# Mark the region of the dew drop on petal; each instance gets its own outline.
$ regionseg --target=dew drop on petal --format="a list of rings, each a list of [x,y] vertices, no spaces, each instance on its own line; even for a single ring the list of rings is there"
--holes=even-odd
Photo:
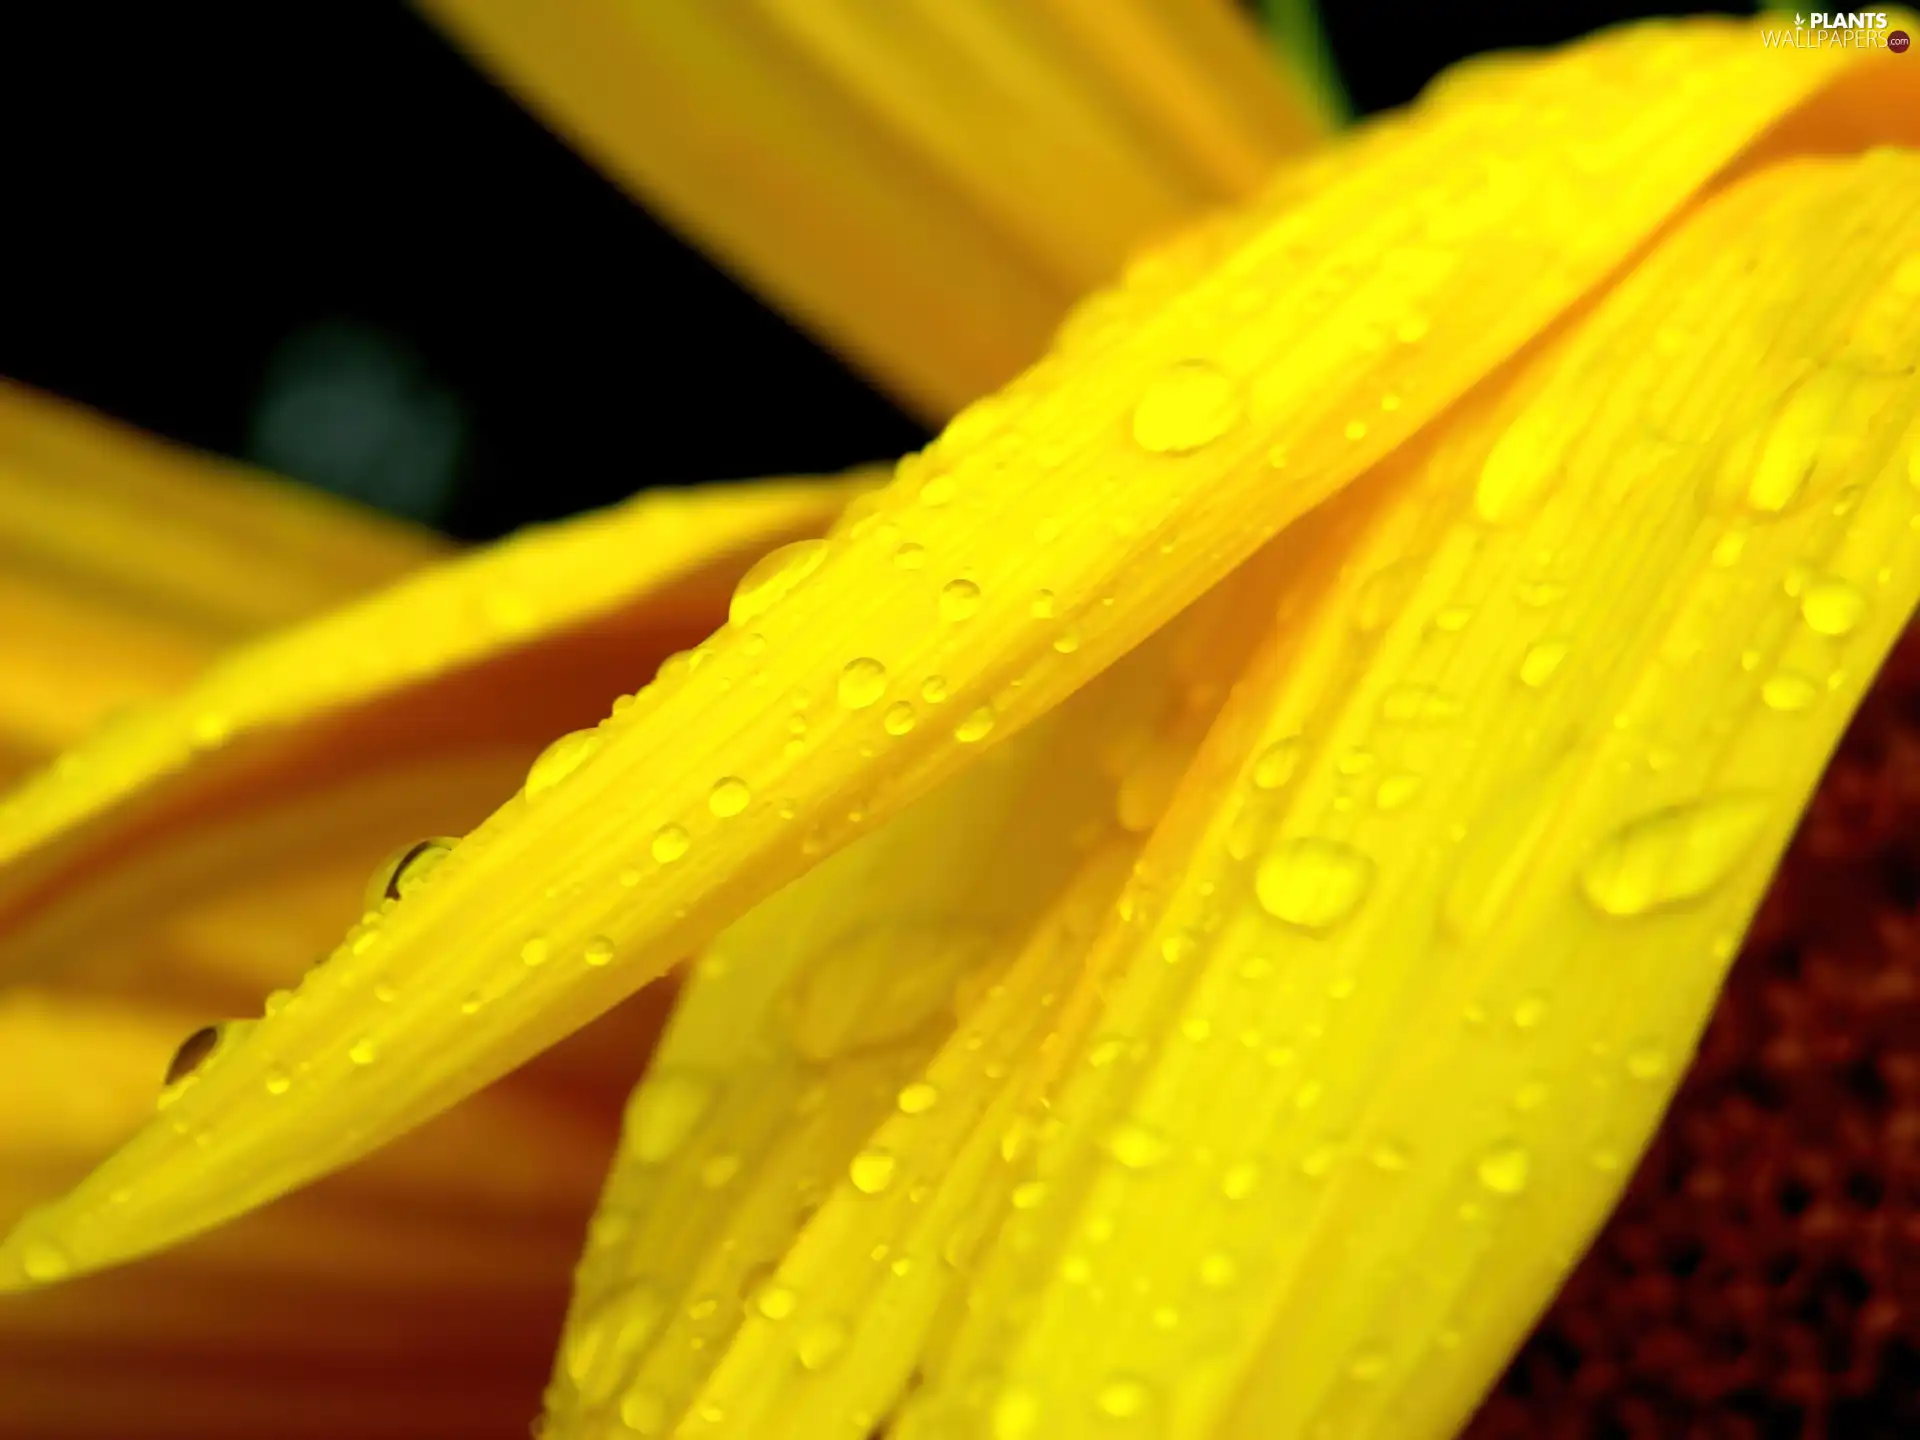
[[[905,1115],[918,1115],[932,1109],[938,1100],[938,1090],[932,1083],[921,1081],[906,1085],[897,1096],[898,1109]]]
[[[657,1164],[677,1152],[712,1103],[712,1087],[705,1079],[680,1071],[666,1071],[644,1080],[629,1102],[624,1122],[626,1147],[641,1164]]]
[[[948,582],[940,591],[938,602],[939,613],[942,619],[954,623],[966,620],[978,611],[981,600],[981,592],[979,586],[971,580],[960,578]]]
[[[597,968],[607,966],[615,955],[615,946],[610,938],[603,936],[596,936],[587,943],[584,953],[584,961],[588,966]]]
[[[1231,379],[1209,362],[1189,359],[1168,367],[1151,381],[1134,408],[1131,425],[1135,442],[1151,453],[1179,455],[1199,450],[1227,432],[1239,417],[1239,391]]]
[[[849,1166],[849,1178],[855,1189],[866,1195],[879,1195],[889,1188],[897,1172],[897,1158],[885,1150],[869,1149],[856,1154]]]
[[[1635,917],[1695,900],[1718,886],[1748,854],[1772,808],[1762,796],[1746,792],[1658,810],[1623,826],[1597,848],[1581,869],[1580,886],[1587,899],[1601,913],[1615,917]]]
[[[1010,1387],[1001,1391],[993,1404],[990,1418],[991,1440],[1028,1440],[1037,1435],[1040,1410],[1038,1401],[1031,1391],[1023,1387]]]
[[[542,936],[532,936],[524,942],[519,952],[522,962],[529,967],[539,967],[549,958],[550,950],[549,942]]]
[[[889,706],[882,716],[882,726],[887,734],[897,737],[906,735],[914,729],[917,716],[910,701],[900,700]]]
[[[684,828],[676,824],[669,824],[662,827],[655,833],[650,846],[650,852],[654,860],[662,865],[672,863],[683,857],[690,847],[690,837]]]
[[[1566,642],[1558,640],[1541,641],[1529,648],[1522,660],[1519,671],[1519,677],[1522,683],[1531,688],[1540,688],[1547,684],[1558,671],[1568,649]]]
[[[1285,841],[1268,852],[1256,870],[1255,885],[1257,899],[1268,914],[1285,923],[1308,931],[1325,931],[1342,923],[1359,908],[1373,882],[1373,861],[1350,846],[1321,838],[1307,837]]]
[[[362,1037],[348,1050],[348,1057],[354,1065],[363,1067],[373,1064],[377,1058],[377,1044],[371,1037]]]
[[[1491,1150],[1481,1157],[1476,1168],[1477,1177],[1486,1189],[1502,1195],[1517,1195],[1525,1189],[1530,1176],[1531,1160],[1525,1148],[1516,1143],[1505,1143]]]
[[[163,1086],[172,1087],[196,1073],[217,1048],[221,1038],[221,1026],[211,1025],[196,1029],[177,1047],[166,1069],[163,1081]]]
[[[877,660],[869,657],[860,657],[848,662],[840,674],[837,691],[839,703],[849,710],[864,709],[877,702],[885,692],[887,677],[885,666]]]
[[[1035,595],[1030,605],[1030,612],[1033,618],[1041,620],[1054,618],[1057,612],[1057,600],[1053,591],[1041,588]]]
[[[27,1277],[37,1283],[51,1283],[62,1279],[72,1272],[72,1263],[66,1252],[52,1241],[40,1240],[27,1245],[22,1256],[22,1266]]]
[[[709,794],[709,809],[716,817],[729,818],[740,814],[750,802],[751,792],[745,782],[736,777],[728,776],[716,782]]]
[[[1263,749],[1255,760],[1252,773],[1253,784],[1261,790],[1276,790],[1286,785],[1296,773],[1301,756],[1301,742],[1298,736],[1281,739]]]
[[[1164,1135],[1136,1122],[1126,1122],[1116,1127],[1107,1137],[1107,1150],[1114,1160],[1127,1169],[1136,1170],[1150,1169],[1162,1163],[1172,1152],[1172,1144]]]
[[[1807,677],[1789,672],[1780,672],[1769,678],[1761,687],[1762,702],[1769,708],[1782,713],[1795,713],[1809,708],[1819,696],[1819,686]]]
[[[792,1288],[778,1283],[770,1283],[759,1290],[755,1296],[754,1307],[760,1315],[769,1320],[776,1321],[785,1320],[793,1314],[798,1302],[798,1295]]]
[[[458,844],[458,838],[441,836],[420,840],[393,852],[369,880],[364,899],[364,910],[376,913],[384,903],[398,901],[417,888],[439,866]]]
[[[925,547],[918,543],[909,541],[901,544],[895,552],[894,558],[897,566],[902,569],[912,571],[918,570],[924,567],[927,554]]]
[[[824,540],[809,539],[782,546],[763,557],[748,570],[736,587],[729,605],[729,621],[735,625],[743,625],[766,612],[816,570],[825,558],[827,547]]]
[[[530,802],[554,788],[577,770],[600,748],[602,737],[598,730],[578,730],[562,736],[551,744],[536,758],[527,775],[523,789],[524,797]]]
[[[994,727],[996,717],[991,705],[981,705],[971,712],[954,730],[954,738],[961,743],[974,743],[985,737]]]
[[[804,1369],[815,1372],[828,1368],[845,1350],[850,1336],[845,1323],[829,1319],[815,1322],[804,1327],[797,1336],[795,1350],[798,1361]]]
[[[1865,612],[1866,598],[1857,587],[1842,579],[1831,577],[1812,582],[1802,595],[1801,612],[1807,626],[1823,636],[1838,637],[1851,633]]]
[[[1132,1376],[1118,1376],[1108,1379],[1099,1389],[1096,1396],[1096,1406],[1100,1413],[1114,1420],[1129,1420],[1137,1418],[1147,1410],[1152,1400],[1152,1391],[1143,1379]]]

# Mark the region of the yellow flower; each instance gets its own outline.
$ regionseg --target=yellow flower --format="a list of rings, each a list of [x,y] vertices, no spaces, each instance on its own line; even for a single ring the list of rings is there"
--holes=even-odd
[[[470,830],[381,872],[325,964],[223,1036],[128,1143],[0,1243],[0,1287],[76,1277],[199,1235],[421,1126],[697,955],[625,1129],[587,1238],[547,1400],[550,1435],[1443,1436],[1457,1426],[1599,1220],[1662,1105],[1818,768],[1920,591],[1920,112],[1896,57],[1867,49],[1769,50],[1755,26],[1712,22],[1623,30],[1554,56],[1483,61],[1276,176],[1256,198],[1136,262],[1121,287],[1080,304],[1043,360],[964,413],[877,492],[855,479],[647,500],[453,561],[227,657],[182,691],[84,741],[0,808],[0,911],[9,975],[48,977],[154,914],[225,936],[356,903],[338,872],[371,841]],[[1062,289],[1096,277],[1109,248],[1076,255],[1075,207],[993,172],[1020,144],[980,133],[978,99],[944,86],[943,45],[969,46],[1016,78],[1044,73],[1042,31],[936,6],[894,51],[830,6],[770,6],[764,34],[723,7],[582,9],[574,31],[525,7],[444,1],[483,50],[528,41],[523,87],[931,411],[1002,375]],[[277,1280],[339,1248],[369,1333],[389,1336],[438,1266],[510,1313],[519,1234],[543,1244],[588,1143],[524,1084],[438,1119],[442,1153],[337,1175],[336,1204],[258,1247]],[[897,120],[920,171],[877,137],[817,226],[799,218],[791,272],[749,223],[770,167],[699,211],[688,178],[745,133],[785,135],[820,185],[853,105]],[[939,226],[890,271],[839,228],[899,169],[948,185]],[[1143,37],[1148,7],[1057,5],[1045,35],[1127,63],[1137,96],[1188,95]],[[66,1071],[121,1085],[150,1032],[119,1011],[74,1034]],[[457,1393],[388,1382],[412,1407],[392,1433],[478,1433],[490,1379]],[[978,300],[1009,226],[1052,279],[1017,306]],[[1060,99],[1058,176],[1122,131],[1059,90]],[[682,631],[735,580],[726,623],[583,728]],[[486,764],[571,722],[489,816]],[[285,958],[238,946],[225,975],[262,979]],[[367,1364],[377,1344],[325,1314],[318,1329]],[[745,87],[741,116],[701,102],[718,73]],[[461,1149],[481,1162],[471,1205],[447,1191]],[[408,1203],[463,1222],[450,1236],[407,1229]]]

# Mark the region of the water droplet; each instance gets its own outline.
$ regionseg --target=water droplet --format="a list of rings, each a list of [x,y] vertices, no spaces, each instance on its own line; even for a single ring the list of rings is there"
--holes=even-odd
[[[954,730],[954,738],[961,743],[974,743],[985,737],[994,727],[996,716],[991,705],[981,705],[971,712]]]
[[[1503,524],[1525,513],[1559,473],[1567,429],[1562,418],[1545,405],[1533,405],[1500,435],[1484,461],[1476,486],[1475,503],[1480,516],[1490,524]]]
[[[40,1240],[26,1245],[22,1257],[22,1265],[27,1278],[38,1283],[51,1283],[65,1278],[72,1270],[71,1260],[62,1248],[50,1241]]]
[[[348,1057],[354,1065],[363,1067],[373,1064],[377,1057],[377,1045],[372,1037],[362,1037],[348,1050]]]
[[[615,949],[613,941],[605,936],[596,936],[589,940],[584,951],[584,961],[588,966],[597,968],[607,966],[614,957]]]
[[[668,1404],[659,1392],[643,1384],[637,1384],[623,1394],[619,1408],[620,1422],[630,1430],[643,1437],[656,1437],[665,1433],[669,1423]]]
[[[1120,1376],[1108,1380],[1099,1389],[1096,1396],[1096,1405],[1101,1414],[1116,1420],[1132,1420],[1145,1412],[1152,1400],[1152,1391],[1145,1381],[1133,1376]]]
[[[1477,1164],[1477,1175],[1482,1185],[1489,1190],[1502,1195],[1517,1195],[1524,1190],[1529,1180],[1531,1161],[1528,1152],[1517,1143],[1505,1143],[1486,1153]]]
[[[864,709],[877,702],[884,695],[888,673],[882,663],[869,657],[861,657],[848,662],[841,672],[837,692],[840,705],[850,710]]]
[[[191,1033],[176,1049],[167,1067],[163,1080],[163,1087],[173,1087],[198,1071],[218,1047],[221,1039],[221,1027],[217,1025],[203,1026]]]
[[[1075,653],[1080,647],[1081,639],[1077,631],[1067,630],[1058,635],[1051,644],[1056,653],[1067,655]]]
[[[1201,1282],[1210,1288],[1220,1289],[1232,1284],[1238,1275],[1238,1267],[1230,1256],[1221,1252],[1213,1252],[1202,1259],[1198,1272]]]
[[[1035,1180],[1025,1182],[1015,1187],[1011,1194],[1011,1202],[1014,1208],[1022,1210],[1036,1209],[1044,1200],[1048,1190],[1045,1182]]]
[[[657,1164],[677,1152],[708,1108],[713,1098],[712,1086],[702,1078],[680,1071],[665,1071],[646,1078],[628,1103],[624,1123],[624,1145],[641,1164]]]
[[[966,620],[976,613],[981,601],[981,591],[976,583],[967,579],[959,578],[950,581],[942,587],[938,599],[938,609],[941,619],[955,623]]]
[[[1410,802],[1418,792],[1423,783],[1420,776],[1410,772],[1400,771],[1384,776],[1377,786],[1374,799],[1375,807],[1383,812],[1397,811]]]
[[[1269,915],[1287,924],[1309,931],[1327,931],[1347,920],[1362,903],[1373,881],[1373,861],[1347,845],[1328,840],[1310,837],[1283,841],[1260,862],[1255,879],[1256,898]]]
[[[1859,589],[1846,580],[1828,576],[1808,586],[1802,598],[1801,611],[1806,624],[1818,634],[1834,637],[1844,636],[1855,628],[1865,611],[1866,598]]]
[[[1260,1168],[1250,1161],[1232,1165],[1223,1175],[1221,1185],[1222,1193],[1227,1199],[1236,1201],[1247,1198],[1257,1187],[1260,1176]]]
[[[363,909],[368,912],[378,912],[385,903],[396,902],[417,888],[458,845],[457,837],[430,837],[396,850],[373,874],[366,889]]]
[[[1150,383],[1133,410],[1131,431],[1137,444],[1151,453],[1179,455],[1197,451],[1225,434],[1239,417],[1240,397],[1234,382],[1210,362],[1189,359],[1166,368]]]
[[[1128,1122],[1116,1127],[1108,1137],[1107,1150],[1116,1162],[1128,1169],[1141,1170],[1152,1168],[1163,1162],[1172,1153],[1172,1144],[1166,1137],[1136,1122]]]
[[[729,818],[740,814],[750,802],[751,793],[746,783],[736,777],[728,776],[716,782],[709,795],[709,809],[716,817]]]
[[[939,1093],[935,1086],[925,1080],[906,1085],[897,1096],[898,1109],[905,1115],[918,1115],[932,1109],[937,1102]]]
[[[798,1302],[798,1295],[792,1288],[776,1283],[769,1283],[758,1291],[754,1304],[756,1310],[766,1319],[776,1321],[787,1319],[793,1314]]]
[[[1270,791],[1283,787],[1291,780],[1297,771],[1302,751],[1300,736],[1290,736],[1274,742],[1261,751],[1255,761],[1252,773],[1253,782],[1257,788]]]
[[[1632,917],[1683,904],[1706,894],[1722,882],[1747,855],[1767,819],[1770,807],[1762,796],[1737,794],[1659,810],[1625,825],[1599,847],[1583,867],[1580,876],[1581,890],[1596,909],[1609,916]]]
[[[1433,622],[1434,628],[1443,633],[1457,633],[1463,630],[1470,621],[1474,612],[1471,607],[1462,605],[1449,607],[1436,613]]]
[[[897,737],[906,735],[914,729],[916,722],[916,715],[911,702],[900,700],[889,706],[883,715],[882,721],[883,729],[890,735]]]
[[[690,846],[690,837],[684,828],[676,824],[669,824],[662,827],[655,833],[650,846],[650,852],[654,860],[663,865],[675,862],[686,854]]]
[[[550,943],[542,936],[533,936],[525,941],[520,950],[520,957],[523,963],[530,967],[537,967],[545,963],[550,954]]]
[[[1649,1081],[1659,1078],[1667,1070],[1667,1061],[1664,1052],[1656,1046],[1649,1045],[1636,1048],[1627,1055],[1625,1063],[1628,1074],[1636,1080]]]
[[[1028,1390],[1022,1387],[1010,1387],[1003,1390],[996,1399],[991,1412],[992,1440],[1030,1440],[1037,1432],[1040,1409],[1037,1398]]]
[[[1528,649],[1521,662],[1519,677],[1522,683],[1532,688],[1542,687],[1556,674],[1568,651],[1568,643],[1559,639],[1539,642]]]
[[[1834,436],[1836,419],[1845,407],[1851,382],[1836,369],[1822,368],[1801,379],[1781,403],[1766,410],[1765,430],[1730,448],[1718,482],[1718,493],[1765,515],[1779,514],[1795,502],[1820,463],[1822,451]]]
[[[729,606],[729,621],[741,627],[768,611],[819,567],[827,553],[826,542],[818,538],[795,542],[778,548],[763,557],[748,570],[736,587]]]
[[[1769,708],[1782,713],[1793,713],[1805,710],[1815,702],[1819,695],[1819,686],[1812,680],[1804,676],[1788,672],[1779,672],[1763,683],[1761,694],[1763,703]]]
[[[526,800],[531,802],[558,785],[582,766],[601,747],[602,735],[596,730],[578,730],[562,736],[551,744],[536,758],[527,775],[523,790]]]
[[[814,1322],[801,1330],[796,1340],[796,1355],[803,1369],[814,1372],[825,1369],[836,1361],[846,1349],[850,1336],[846,1325],[840,1321],[828,1319]]]
[[[901,569],[916,571],[924,567],[927,554],[925,547],[918,543],[909,541],[901,544],[895,552],[894,561]]]
[[[284,1069],[276,1066],[268,1070],[264,1078],[264,1087],[269,1095],[278,1096],[287,1093],[291,1086],[291,1078]]]
[[[898,1163],[895,1156],[885,1150],[869,1149],[856,1154],[849,1166],[849,1178],[855,1189],[866,1195],[878,1195],[888,1189],[896,1176]]]
[[[1035,595],[1030,606],[1030,613],[1034,619],[1043,620],[1055,618],[1057,607],[1056,595],[1051,590],[1041,589]]]

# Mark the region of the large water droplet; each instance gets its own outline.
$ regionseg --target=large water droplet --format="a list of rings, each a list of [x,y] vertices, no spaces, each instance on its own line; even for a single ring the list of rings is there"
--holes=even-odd
[[[1210,362],[1189,359],[1166,368],[1150,383],[1136,405],[1132,417],[1132,433],[1138,445],[1152,453],[1183,455],[1200,449],[1227,433],[1238,417],[1240,408],[1239,392],[1233,381]]]
[[[1567,642],[1560,640],[1546,640],[1538,643],[1529,648],[1522,660],[1519,671],[1519,679],[1530,688],[1540,688],[1547,684],[1557,672],[1568,651]]]
[[[656,863],[669,864],[681,859],[690,847],[690,837],[684,828],[676,824],[669,824],[660,828],[655,834],[650,845],[650,852]]]
[[[361,1037],[348,1051],[348,1059],[356,1066],[365,1067],[374,1063],[378,1056],[377,1042],[371,1037]]]
[[[917,717],[910,701],[900,700],[889,706],[882,716],[882,725],[887,734],[897,737],[903,736],[911,732],[915,727]]]
[[[736,777],[728,776],[717,781],[709,795],[709,809],[716,817],[729,818],[740,814],[750,802],[751,792],[745,782]]]
[[[578,730],[562,736],[551,744],[538,756],[529,770],[523,789],[524,796],[530,802],[557,786],[585,763],[601,747],[602,735],[596,730]]]
[[[613,941],[605,936],[596,936],[588,941],[583,953],[584,963],[589,966],[597,968],[607,966],[614,959],[615,949]]]
[[[1772,676],[1763,684],[1761,692],[1763,703],[1769,708],[1782,713],[1795,713],[1809,708],[1819,696],[1819,686],[1808,677],[1784,671]]]
[[[907,1085],[897,1095],[897,1106],[903,1114],[918,1115],[932,1109],[938,1100],[938,1089],[932,1084],[924,1080]]]
[[[868,657],[861,657],[848,662],[841,672],[837,692],[840,705],[850,710],[864,709],[878,701],[885,693],[887,674],[885,666],[878,660]]]
[[[1583,893],[1598,910],[1610,916],[1632,917],[1686,903],[1707,893],[1727,878],[1749,851],[1770,813],[1766,798],[1753,794],[1733,794],[1692,804],[1663,808],[1623,826],[1597,849],[1582,868],[1580,882]]]
[[[365,892],[364,908],[368,913],[380,910],[383,904],[399,901],[421,885],[459,843],[457,837],[430,837],[396,849],[372,875]]]
[[[677,1152],[711,1104],[714,1092],[706,1079],[681,1071],[666,1071],[646,1078],[629,1102],[625,1118],[625,1144],[635,1159],[644,1164],[659,1163]]]
[[[815,1322],[804,1327],[796,1338],[795,1350],[799,1362],[804,1369],[815,1372],[828,1368],[845,1350],[850,1337],[847,1325],[837,1320],[828,1319]]]
[[[1503,524],[1524,514],[1544,493],[1559,474],[1566,429],[1563,419],[1545,406],[1534,405],[1501,434],[1483,464],[1475,492],[1476,510],[1490,524]]]
[[[1263,749],[1255,761],[1252,773],[1253,783],[1257,788],[1270,791],[1283,787],[1292,779],[1298,768],[1302,752],[1302,745],[1299,736],[1282,738]]]
[[[1526,1149],[1517,1143],[1509,1142],[1492,1149],[1479,1160],[1476,1170],[1480,1183],[1489,1190],[1502,1195],[1517,1195],[1526,1188],[1531,1169],[1531,1159]]]
[[[1375,876],[1372,860],[1351,847],[1331,840],[1308,837],[1284,841],[1267,854],[1256,871],[1255,888],[1260,905],[1273,917],[1295,927],[1311,931],[1328,931],[1350,917],[1363,901]]]
[[[729,621],[736,626],[744,625],[769,610],[817,569],[825,558],[827,547],[824,540],[810,539],[785,545],[764,556],[750,568],[737,585],[729,605]]]
[[[963,577],[948,582],[940,592],[938,602],[939,613],[944,620],[956,623],[967,619],[977,612],[981,601],[981,591],[976,583]]]
[[[1855,628],[1865,611],[1866,598],[1859,589],[1846,580],[1835,577],[1828,577],[1811,583],[1804,592],[1801,605],[1802,615],[1809,628],[1822,635],[1836,637],[1848,634]]]
[[[981,705],[967,715],[954,730],[954,738],[961,743],[974,743],[984,738],[994,728],[996,717],[991,705]]]
[[[217,1024],[196,1029],[177,1047],[167,1067],[163,1081],[163,1087],[172,1087],[196,1073],[219,1046],[223,1028]]]
[[[879,1195],[890,1187],[897,1173],[898,1159],[889,1152],[878,1149],[868,1149],[856,1154],[849,1166],[849,1178],[855,1189],[866,1195]]]
[[[1165,1135],[1136,1122],[1127,1122],[1116,1127],[1108,1136],[1107,1150],[1116,1162],[1128,1169],[1141,1170],[1158,1166],[1172,1153],[1172,1143]]]

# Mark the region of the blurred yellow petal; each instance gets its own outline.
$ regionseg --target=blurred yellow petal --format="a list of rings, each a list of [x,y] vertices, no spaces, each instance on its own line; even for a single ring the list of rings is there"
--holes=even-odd
[[[1,966],[17,972],[48,956],[69,919],[96,920],[101,909],[90,878],[136,899],[144,867],[179,868],[181,831],[255,813],[267,794],[277,803],[414,763],[448,749],[517,749],[605,706],[619,687],[617,655],[652,656],[697,639],[724,610],[724,594],[749,557],[774,540],[820,532],[865,482],[782,482],[646,495],[619,507],[521,535],[432,568],[383,593],[225,657],[179,694],[119,718],[0,804]]]
[[[395,578],[446,551],[445,542],[414,528],[249,471],[235,463],[178,449],[55,399],[0,380],[0,780],[77,740],[106,714],[179,687],[226,645],[301,619]]]
[[[1796,107],[1858,106],[1888,72],[1837,50],[1777,65],[1747,27],[1701,24],[1627,31],[1548,59],[1487,65],[1281,183],[1270,202],[1141,269],[1135,287],[1083,311],[1056,354],[1006,393],[971,410],[838,535],[764,560],[740,585],[729,626],[595,730],[562,738],[532,768],[524,791],[465,839],[415,892],[354,931],[290,1002],[207,1068],[168,1114],[0,1247],[0,1285],[98,1267],[195,1233],[367,1151],[498,1076],[630,994],[823,856],[874,828],[1056,704],[1222,579],[1269,537],[1388,455],[1580,300],[1761,134],[1791,154]],[[315,682],[288,671],[337,652],[308,645],[232,670],[200,700],[274,709]],[[0,843],[19,843],[113,790],[81,769],[25,795]],[[127,754],[177,753],[189,711]],[[304,1082],[268,1103],[266,1077],[304,1063]],[[474,610],[451,604],[435,638]],[[1916,118],[1887,101],[1887,130]]]
[[[1783,162],[1714,197],[1579,323],[1333,507],[1360,526],[1355,542],[1303,556],[1300,584],[1140,863],[1166,905],[1147,925],[1110,921],[1048,1041],[1046,1073],[1028,1094],[1053,1124],[1023,1171],[1045,1202],[1009,1209],[950,1349],[936,1355],[897,1433],[1096,1436],[1121,1419],[1166,1435],[1448,1436],[1462,1422],[1612,1203],[1681,1071],[1762,889],[1830,750],[1920,593],[1920,154],[1885,151],[1860,160]],[[1780,261],[1848,237],[1816,270]]]
[[[1288,87],[1249,20],[1225,0],[808,0],[562,0],[428,0],[426,8],[518,94],[636,194],[930,418],[943,419],[1035,359],[1069,303],[1113,277],[1135,246],[1166,234],[1211,205],[1249,195],[1279,159],[1315,144],[1325,125],[1312,100]]]

